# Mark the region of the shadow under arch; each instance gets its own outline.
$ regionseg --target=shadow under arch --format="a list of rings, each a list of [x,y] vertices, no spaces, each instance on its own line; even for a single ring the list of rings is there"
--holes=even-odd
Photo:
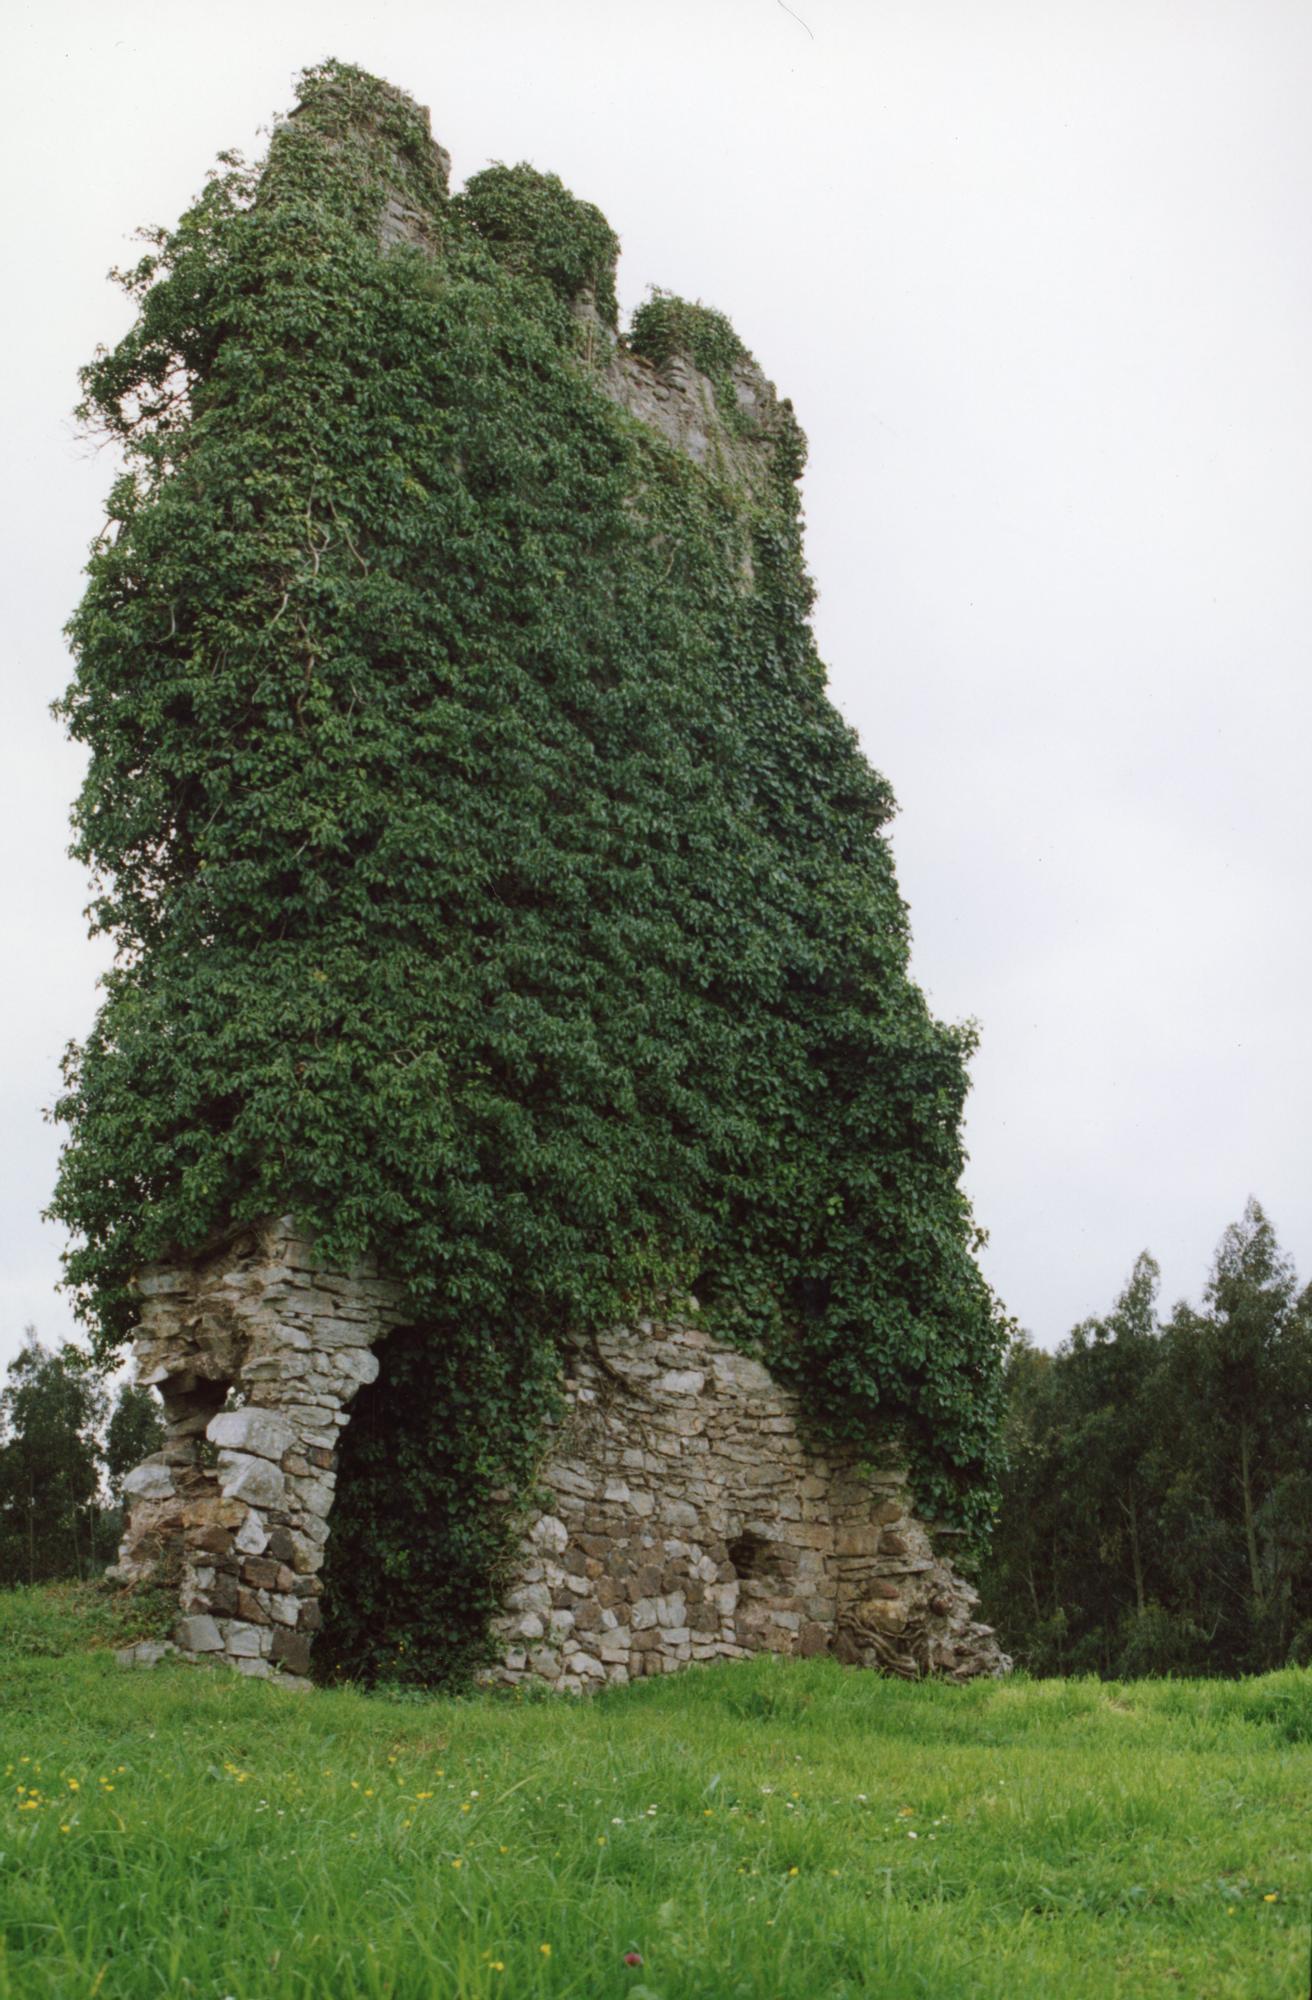
[[[377,1344],[378,1378],[358,1393],[339,1446],[337,1484],[322,1579],[322,1627],[315,1641],[312,1674],[320,1684],[349,1682],[439,1687],[461,1681],[488,1657],[487,1625],[499,1606],[511,1546],[514,1509],[538,1455],[547,1394],[523,1356],[492,1337],[477,1343],[435,1323],[398,1326]]]

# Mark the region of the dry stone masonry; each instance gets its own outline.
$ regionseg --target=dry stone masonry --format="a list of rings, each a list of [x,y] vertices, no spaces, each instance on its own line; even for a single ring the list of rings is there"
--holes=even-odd
[[[897,1468],[870,1469],[851,1452],[820,1451],[807,1440],[796,1400],[756,1361],[710,1338],[692,1314],[610,1331],[568,1357],[563,1415],[550,1432],[538,1483],[539,1506],[526,1518],[487,1677],[508,1684],[534,1681],[570,1691],[762,1651],[835,1657],[911,1677],[933,1672],[956,1680],[1006,1669],[990,1629],[974,1620],[975,1592],[935,1550]],[[322,1622],[319,1581],[335,1488],[337,1443],[356,1390],[379,1374],[373,1347],[404,1319],[397,1288],[373,1272],[329,1273],[316,1268],[312,1247],[286,1219],[240,1234],[196,1259],[142,1276],[137,1379],[159,1388],[168,1425],[165,1445],[126,1479],[130,1515],[117,1573],[124,1582],[164,1581],[179,1594],[176,1646],[185,1657],[224,1660],[244,1673],[305,1684],[313,1635]]]
[[[926,1527],[913,1515],[904,1474],[893,1466],[874,1471],[849,1450],[822,1452],[806,1440],[797,1400],[759,1362],[717,1342],[687,1317],[613,1330],[570,1357],[564,1385],[566,1414],[551,1440],[539,1481],[551,1500],[527,1522],[505,1615],[499,1622],[500,1659],[489,1677],[513,1684],[536,1679],[571,1691],[763,1651],[810,1656],[825,1654],[913,1678],[929,1672],[960,1680],[1006,1668],[990,1629],[974,1620],[976,1592],[935,1553]]]
[[[206,1257],[145,1273],[138,1281],[142,1318],[135,1339],[137,1381],[159,1389],[167,1433],[161,1449],[126,1477],[129,1516],[116,1573],[124,1582],[163,1581],[178,1592],[181,1617],[174,1639],[183,1654],[222,1658],[249,1675],[305,1678],[312,1636],[321,1623],[319,1578],[335,1486],[336,1446],[354,1393],[379,1373],[372,1346],[401,1319],[395,1287],[367,1272],[344,1276],[316,1271],[311,1249],[286,1220],[241,1233]]]

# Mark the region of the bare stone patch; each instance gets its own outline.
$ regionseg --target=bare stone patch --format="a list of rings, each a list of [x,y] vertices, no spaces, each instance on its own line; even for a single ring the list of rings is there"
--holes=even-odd
[[[758,1362],[718,1343],[686,1315],[608,1331],[565,1360],[562,1417],[548,1435],[536,1486],[551,1498],[524,1519],[486,1678],[513,1685],[533,1680],[569,1692],[761,1651],[836,1658],[911,1678],[932,1673],[956,1680],[1007,1671],[991,1629],[975,1620],[976,1593],[938,1552],[897,1468],[872,1472],[854,1453],[811,1441],[797,1399]],[[333,1445],[357,1388],[379,1372],[373,1346],[404,1319],[400,1291],[371,1272],[316,1272],[310,1248],[285,1220],[247,1233],[191,1265],[147,1274],[139,1284],[138,1379],[159,1384],[168,1422],[164,1447],[127,1479],[130,1513],[118,1571],[125,1578],[178,1575],[180,1657],[221,1659],[245,1672],[303,1684],[321,1617],[319,1578],[335,1486]]]

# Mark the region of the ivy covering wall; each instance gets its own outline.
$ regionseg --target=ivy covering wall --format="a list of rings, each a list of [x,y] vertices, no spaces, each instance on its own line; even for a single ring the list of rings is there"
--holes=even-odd
[[[604,396],[580,341],[579,300],[613,320],[615,239],[600,213],[530,167],[492,167],[451,198],[422,113],[398,91],[333,62],[311,72],[259,172],[226,158],[194,206],[125,277],[137,324],[84,371],[86,415],[126,452],[71,635],[78,668],[61,713],[92,759],[75,818],[77,850],[95,877],[94,921],[118,946],[95,1027],[69,1055],[59,1113],[69,1130],[53,1212],[77,1234],[68,1276],[106,1353],[131,1325],[130,1273],[233,1222],[294,1210],[339,1266],[368,1250],[406,1283],[444,1390],[409,1411],[436,1435],[453,1422],[451,1382],[477,1381],[491,1452],[435,1455],[473,1486],[527,1479],[557,1344],[691,1287],[720,1328],[799,1384],[818,1423],[858,1436],[902,1435],[925,1510],[978,1528],[990,1509],[1000,1336],[959,1174],[969,1031],[936,1023],[908,974],[908,926],[883,832],[893,800],[828,699],[811,632],[797,488],[801,433],[782,426],[764,491],[696,467]],[[656,366],[681,351],[723,392],[743,349],[723,316],[658,294],[636,319],[632,347]],[[378,247],[383,202],[399,197],[421,220],[425,242]],[[432,1502],[439,1557],[454,1472]],[[461,1557],[472,1577],[492,1544]]]

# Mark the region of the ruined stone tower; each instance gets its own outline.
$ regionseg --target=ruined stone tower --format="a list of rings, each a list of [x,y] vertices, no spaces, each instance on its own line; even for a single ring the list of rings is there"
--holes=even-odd
[[[717,1331],[695,1300],[667,1293],[649,1317],[560,1340],[560,1404],[544,1435],[532,1499],[523,1501],[486,1674],[501,1683],[533,1680],[572,1691],[752,1652],[819,1654],[904,1675],[938,1673],[958,1679],[1006,1668],[988,1627],[974,1620],[975,1594],[946,1559],[950,1533],[918,1518],[896,1439],[824,1445],[797,1392]],[[117,1573],[125,1580],[165,1579],[179,1596],[178,1647],[187,1657],[225,1660],[246,1674],[305,1680],[322,1614],[321,1574],[332,1521],[340,1442],[356,1393],[386,1366],[386,1338],[412,1320],[406,1284],[394,1269],[322,1256],[306,1226],[274,1212],[212,1232],[202,1244],[135,1269],[137,1379],[159,1389],[168,1425],[165,1446],[125,1481],[131,1509]],[[684,341],[645,353],[618,334],[593,282],[568,292],[570,365],[598,396],[678,460],[678,478],[704,477],[745,514],[797,478],[800,448],[791,409],[739,344],[703,368]],[[437,256],[436,225],[421,189],[446,187],[447,159],[425,132],[419,148],[408,136],[389,156],[386,120],[369,134],[391,164],[374,226],[381,252]],[[372,568],[329,492],[319,516],[306,501],[296,577],[316,584],[330,545],[357,583]],[[270,583],[269,626],[289,630],[292,585],[276,570]],[[750,594],[755,580],[752,539],[744,534],[730,590]],[[346,158],[354,138],[348,116],[322,140]],[[301,612],[306,690],[320,655]]]

